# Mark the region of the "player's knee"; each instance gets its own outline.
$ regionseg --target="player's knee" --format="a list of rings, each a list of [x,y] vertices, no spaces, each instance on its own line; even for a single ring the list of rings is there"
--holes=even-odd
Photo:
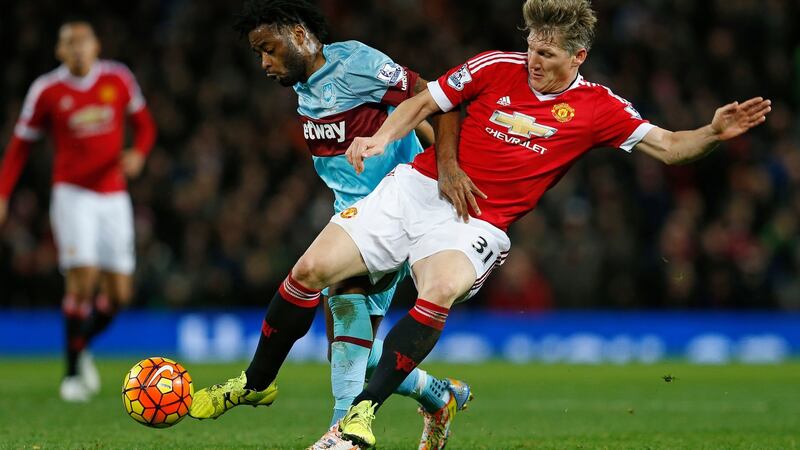
[[[93,283],[88,282],[88,280],[78,280],[70,285],[67,293],[73,296],[80,304],[86,303],[90,303],[93,299],[96,287],[97,286]]]
[[[123,289],[116,292],[111,295],[109,295],[109,299],[114,309],[117,309],[127,307],[131,302],[133,297],[131,289]]]
[[[372,326],[370,320],[370,316],[365,297],[360,295],[350,295],[348,296],[338,296],[329,298],[329,304],[333,319],[333,335],[335,338],[345,336],[358,339],[364,342],[371,342],[373,338]]]
[[[446,279],[443,279],[431,284],[420,290],[419,294],[420,298],[440,306],[448,308],[453,304],[455,300],[463,295],[466,290],[462,284],[452,280]]]
[[[321,259],[310,255],[303,255],[293,268],[291,272],[292,278],[304,287],[311,289],[316,289],[320,290],[328,286],[329,283],[324,263]]]
[[[66,279],[66,289],[67,293],[73,296],[80,303],[91,303],[98,287],[99,280],[97,271],[91,268],[75,268],[68,271]]]

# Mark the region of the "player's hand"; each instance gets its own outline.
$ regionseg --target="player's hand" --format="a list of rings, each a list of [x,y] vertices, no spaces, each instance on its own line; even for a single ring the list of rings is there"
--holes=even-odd
[[[0,226],[4,223],[7,217],[8,211],[8,200],[0,197]]]
[[[763,99],[762,97],[754,97],[742,103],[734,102],[723,106],[717,109],[712,120],[711,125],[712,130],[720,141],[732,139],[744,133],[750,129],[762,123],[766,120],[766,116],[771,110],[771,101]]]
[[[475,194],[484,199],[488,198],[483,192],[478,189],[466,173],[456,164],[439,167],[438,172],[438,185],[440,193],[454,205],[458,217],[468,223],[470,206],[477,216],[482,215],[476,201]]]
[[[121,159],[122,170],[126,177],[130,179],[138,177],[144,167],[145,157],[138,151],[134,149],[128,149],[123,152]]]
[[[353,166],[357,174],[362,173],[364,169],[364,160],[369,157],[383,154],[385,150],[386,142],[373,136],[374,137],[356,137],[348,148],[345,154],[348,162]]]

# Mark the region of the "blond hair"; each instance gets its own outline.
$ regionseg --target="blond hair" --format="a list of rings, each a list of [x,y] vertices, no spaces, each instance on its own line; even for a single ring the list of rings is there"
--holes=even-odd
[[[560,45],[572,55],[582,48],[589,50],[592,44],[597,18],[589,0],[527,0],[523,6],[523,15],[525,22],[525,29],[530,33],[535,33],[537,37],[556,40],[560,37],[561,41]]]

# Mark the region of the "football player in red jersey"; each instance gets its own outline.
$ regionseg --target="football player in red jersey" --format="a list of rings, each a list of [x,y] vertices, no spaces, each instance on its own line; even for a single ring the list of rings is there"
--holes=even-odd
[[[476,199],[482,213],[469,221],[488,222],[496,233],[485,233],[473,242],[472,251],[440,251],[412,265],[421,300],[390,332],[384,343],[384,355],[396,354],[382,358],[364,391],[357,397],[342,424],[342,438],[370,446],[376,442],[370,426],[375,412],[407,367],[406,359],[418,364],[434,347],[452,304],[468,296],[482,278],[473,256],[485,255],[490,262],[498,250],[508,250],[504,229],[534,208],[540,197],[559,180],[577,158],[595,147],[616,147],[628,152],[636,149],[667,164],[681,164],[703,157],[723,141],[733,139],[765,121],[771,102],[760,97],[724,105],[716,110],[710,123],[697,129],[673,132],[653,125],[642,119],[629,102],[613,94],[609,88],[584,80],[578,70],[587,57],[593,39],[596,17],[588,0],[527,0],[522,8],[528,34],[528,52],[487,52],[477,55],[430,84],[428,90],[400,105],[374,136],[354,140],[347,153],[357,171],[363,170],[363,159],[382,153],[385,146],[429,115],[468,101],[466,120],[462,122],[458,153],[461,168],[489,198]],[[337,254],[363,260],[370,271],[404,251],[398,241],[392,241],[392,248],[379,248],[369,238],[392,239],[381,225],[390,213],[380,197],[392,197],[392,184],[427,184],[438,175],[428,150],[418,156],[397,183],[388,179],[371,194],[356,205],[365,218],[362,224],[332,219],[346,230],[350,240],[342,236],[340,229],[325,230],[298,264],[306,278],[297,280],[303,287],[314,288],[313,280],[337,274],[340,258],[322,258],[318,250],[336,248]],[[446,230],[455,233],[454,223],[429,224],[422,240]],[[437,215],[429,203],[404,201],[405,210],[426,207],[425,217]],[[414,225],[414,214],[408,214],[399,229]],[[414,248],[405,253],[413,262]],[[401,175],[399,167],[394,178]]]
[[[135,263],[132,204],[126,189],[126,179],[138,176],[155,139],[155,125],[136,81],[129,69],[121,63],[99,59],[100,44],[91,25],[83,21],[69,21],[60,27],[56,55],[63,65],[39,77],[30,87],[12,138],[6,149],[0,172],[0,225],[4,222],[8,213],[8,200],[28,157],[32,143],[46,133],[50,134],[55,146],[52,197],[50,209],[52,227],[59,253],[59,264],[66,277],[65,295],[61,306],[65,317],[67,371],[60,388],[60,396],[67,401],[86,401],[99,390],[100,379],[91,357],[85,349],[88,343],[108,326],[119,306],[127,304],[132,296],[132,275]],[[130,120],[135,132],[133,146],[123,151],[126,116]]]

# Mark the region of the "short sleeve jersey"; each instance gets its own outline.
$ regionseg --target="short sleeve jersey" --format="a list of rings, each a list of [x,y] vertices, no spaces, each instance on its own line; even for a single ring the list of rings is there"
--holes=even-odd
[[[441,110],[446,111],[463,102],[468,102],[467,115],[462,124],[459,145],[459,165],[489,198],[477,200],[482,213],[481,218],[503,230],[535,207],[542,195],[561,178],[571,165],[583,154],[594,147],[617,147],[629,152],[654,126],[643,120],[629,102],[615,95],[606,87],[586,81],[579,75],[564,92],[556,94],[540,94],[531,89],[528,83],[527,53],[493,51],[479,54],[462,65],[454,68],[427,87]],[[437,178],[436,160],[433,148],[428,148],[414,160],[413,165],[418,171],[432,178]]]
[[[72,76],[66,66],[62,66],[38,78],[31,86],[24,100],[22,111],[14,130],[16,136],[22,140],[31,141],[38,140],[45,132],[50,133],[54,143],[53,183],[63,182],[73,184],[99,192],[114,192],[126,189],[126,183],[119,163],[124,137],[126,115],[138,112],[145,106],[145,100],[133,75],[123,63],[107,60],[99,60],[85,77]]]
[[[307,82],[295,84],[294,89],[298,95],[298,112],[302,125],[304,136],[312,155],[316,171],[335,195],[334,210],[339,212],[371,192],[386,174],[399,164],[409,162],[423,149],[413,131],[403,138],[392,143],[393,148],[380,156],[365,161],[367,169],[359,176],[347,162],[344,154],[355,137],[373,135],[396,105],[413,95],[413,88],[419,75],[394,62],[383,53],[357,41],[347,41],[324,45],[323,51],[326,61],[323,67],[313,73]]]

